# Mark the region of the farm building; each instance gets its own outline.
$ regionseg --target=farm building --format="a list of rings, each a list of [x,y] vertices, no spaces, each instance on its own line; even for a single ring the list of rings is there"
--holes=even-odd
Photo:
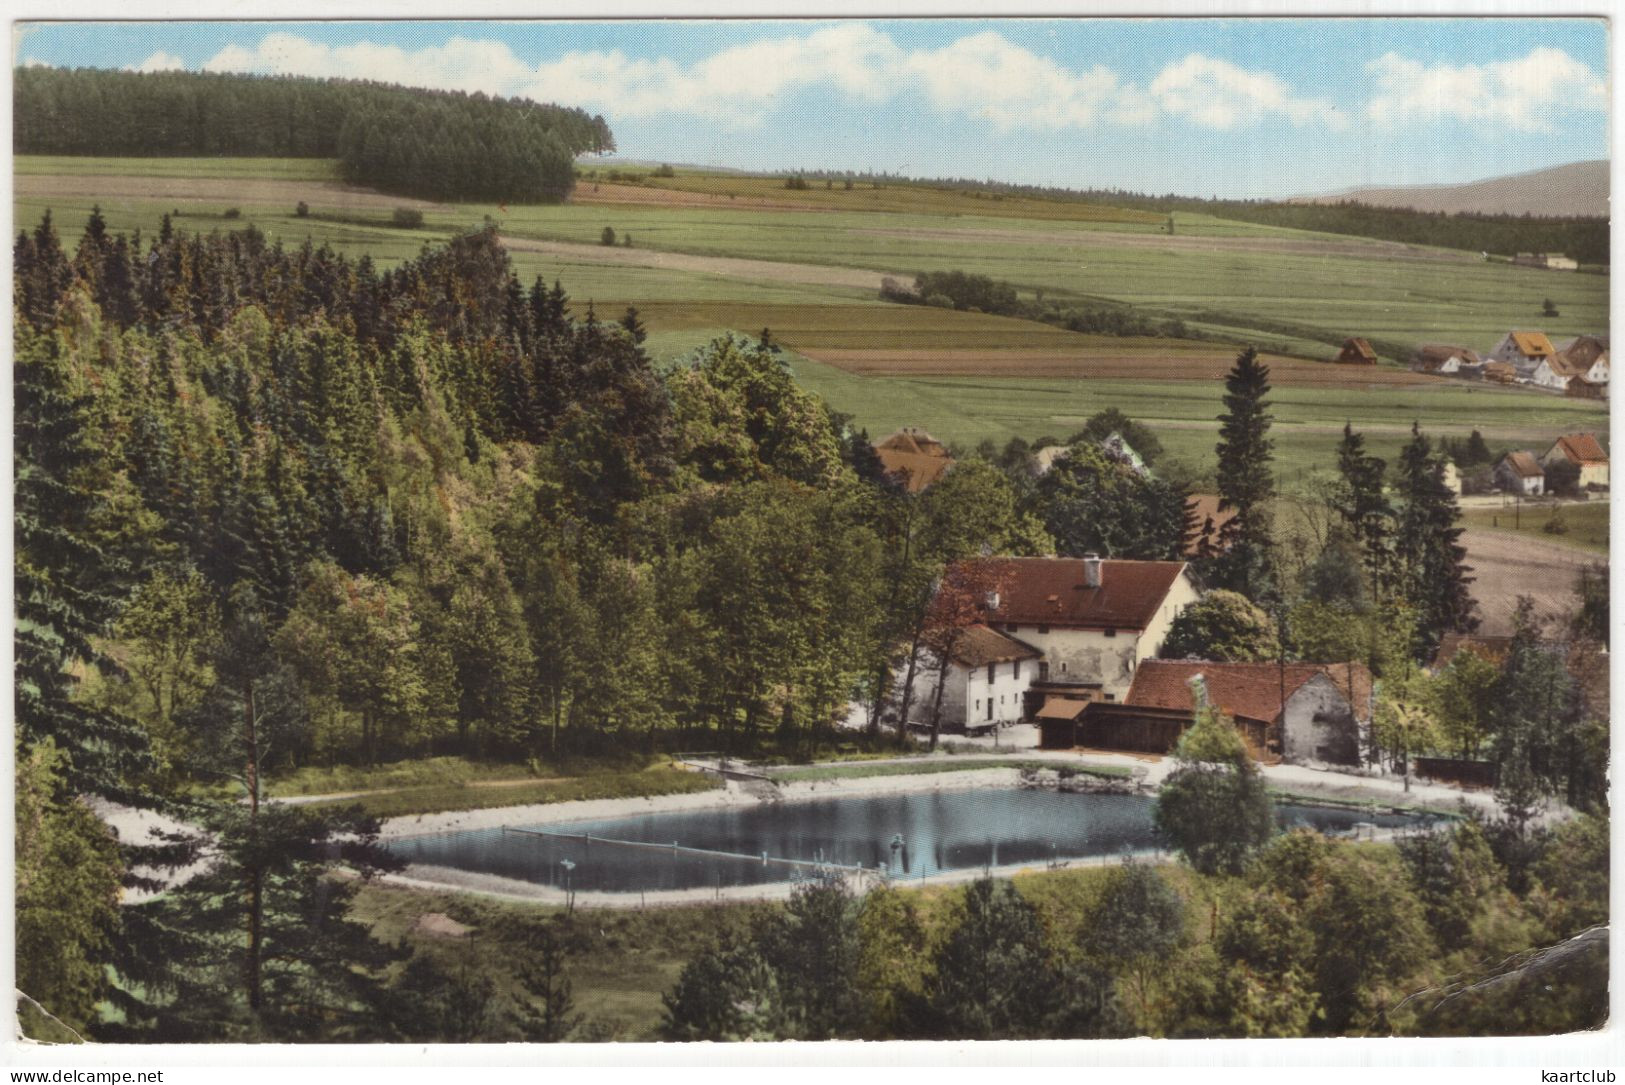
[[[1556,352],[1547,336],[1539,332],[1510,331],[1490,354],[1490,360],[1511,364],[1522,379],[1530,379],[1535,369],[1543,361],[1553,356]]]
[[[1458,653],[1465,651],[1478,655],[1499,667],[1503,663],[1513,641],[1512,636],[1494,636],[1478,634],[1446,633],[1442,637],[1430,665],[1432,672],[1437,673],[1448,667]]]
[[[1542,465],[1549,467],[1556,463],[1566,461],[1575,465],[1579,469],[1578,485],[1582,487],[1596,486],[1605,488],[1609,486],[1609,458],[1594,435],[1588,433],[1561,436],[1540,459]]]
[[[1187,499],[1188,522],[1194,525],[1186,537],[1183,552],[1188,559],[1222,552],[1220,537],[1224,527],[1237,513],[1233,508],[1220,509],[1221,497],[1210,494],[1192,494]]]
[[[1608,384],[1593,382],[1582,376],[1576,376],[1570,379],[1565,389],[1565,395],[1571,398],[1579,398],[1597,400],[1606,400],[1608,396]]]
[[[1487,382],[1508,385],[1516,383],[1518,376],[1517,369],[1510,363],[1492,360],[1484,363],[1482,367],[1482,379]]]
[[[1255,759],[1296,763],[1358,764],[1363,737],[1370,721],[1373,688],[1371,672],[1362,664],[1292,664],[1149,660],[1141,666],[1123,703],[1089,703],[1070,723],[1059,721],[1042,725],[1045,747],[1077,746],[1165,754],[1171,752],[1184,728],[1194,723],[1195,685],[1203,686],[1208,703],[1231,716]]]
[[[1507,492],[1529,496],[1538,496],[1544,492],[1545,474],[1539,461],[1532,452],[1521,450],[1507,453],[1493,468],[1493,477],[1497,487]]]
[[[1108,458],[1126,467],[1139,477],[1146,478],[1152,474],[1140,454],[1119,434],[1114,431],[1096,444]],[[1040,477],[1050,472],[1057,463],[1067,458],[1071,451],[1071,445],[1050,445],[1039,450],[1032,455],[1032,467],[1034,475]]]
[[[886,474],[899,478],[910,493],[917,493],[932,485],[955,464],[945,446],[923,430],[912,427],[905,427],[895,432],[873,447]]]
[[[1415,354],[1411,367],[1414,371],[1450,376],[1462,375],[1463,368],[1475,370],[1482,364],[1478,354],[1468,348],[1444,345],[1423,345]]]
[[[1577,270],[1579,262],[1561,253],[1517,253],[1512,261],[1515,265],[1553,270]]]
[[[1567,342],[1556,351],[1576,374],[1595,384],[1607,384],[1610,378],[1609,350],[1607,337],[1591,336],[1580,336]]]
[[[922,668],[917,678],[911,713],[914,723],[928,727],[936,711],[937,683],[941,679],[941,722],[945,731],[973,733],[1024,719],[1024,697],[1037,661],[1043,655],[1035,647],[979,624],[961,631],[950,650],[947,675],[940,675],[936,664]]]
[[[1358,337],[1352,337],[1345,340],[1341,351],[1333,361],[1339,364],[1377,365],[1378,361],[1377,354],[1366,339]]]
[[[1081,558],[996,558],[983,561],[985,577],[995,585],[982,607],[988,632],[1010,643],[997,645],[979,632],[964,661],[950,660],[948,680],[956,682],[954,667],[964,668],[967,701],[951,716],[945,711],[943,727],[954,730],[1022,718],[1039,718],[1049,701],[1120,700],[1126,693],[1140,664],[1158,652],[1176,615],[1199,595],[1184,562],[1104,560],[1092,555]],[[911,725],[929,724],[928,710],[940,669],[938,660],[928,658],[917,680],[909,716]],[[996,663],[992,672],[985,671],[989,661]]]

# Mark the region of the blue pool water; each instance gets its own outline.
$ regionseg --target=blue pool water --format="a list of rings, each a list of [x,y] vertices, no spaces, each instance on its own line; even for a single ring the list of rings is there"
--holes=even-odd
[[[815,863],[888,868],[895,877],[920,877],[946,871],[1146,852],[1156,848],[1149,797],[1010,788],[813,799],[541,825],[515,823],[508,829],[466,831],[391,841],[390,849],[409,862],[491,874],[556,887],[588,891],[631,892],[760,884],[791,880]],[[1421,823],[1415,816],[1282,804],[1276,813],[1284,828],[1307,826],[1329,833],[1346,832],[1362,821],[1385,829]]]

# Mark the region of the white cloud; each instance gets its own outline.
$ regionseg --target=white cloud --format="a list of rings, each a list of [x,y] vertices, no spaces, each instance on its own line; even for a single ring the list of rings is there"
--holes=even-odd
[[[1297,125],[1320,123],[1337,129],[1346,126],[1346,119],[1329,100],[1295,97],[1286,83],[1272,73],[1246,70],[1230,62],[1195,53],[1165,67],[1149,84],[1150,96],[1162,111],[1208,128],[1229,129],[1252,124],[1277,114]]]
[[[635,58],[619,50],[573,51],[531,66],[503,42],[455,37],[441,45],[412,50],[366,42],[334,47],[285,32],[269,33],[254,46],[228,45],[203,64],[204,70],[368,79],[451,90],[476,91],[578,105],[616,117],[696,115],[742,128],[758,124],[793,93],[825,91],[874,104],[914,94],[942,115],[983,118],[1002,130],[1087,128],[1102,123],[1143,127],[1166,115],[1209,128],[1229,129],[1279,115],[1296,124],[1323,123],[1341,127],[1342,117],[1326,100],[1297,97],[1279,77],[1195,53],[1166,67],[1143,89],[1101,63],[1075,71],[989,30],[962,37],[939,48],[905,49],[887,34],[864,23],[850,23],[730,47],[685,65],[668,58]],[[158,53],[147,64],[174,60]]]
[[[1608,99],[1606,84],[1589,66],[1557,48],[1537,47],[1521,58],[1484,64],[1428,65],[1390,52],[1365,65],[1376,81],[1377,91],[1367,105],[1368,116],[1379,124],[1398,124],[1414,120],[1435,121],[1446,119],[1502,125],[1520,131],[1549,130],[1554,115],[1572,110],[1605,110]]]
[[[187,66],[184,60],[177,56],[160,50],[152,54],[139,64],[126,68],[126,70],[141,72],[152,72],[176,70],[184,70]]]

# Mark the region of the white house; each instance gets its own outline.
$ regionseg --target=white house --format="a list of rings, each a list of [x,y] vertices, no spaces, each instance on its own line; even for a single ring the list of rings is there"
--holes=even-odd
[[[1609,349],[1608,337],[1588,336],[1575,337],[1564,343],[1557,352],[1566,362],[1574,374],[1582,377],[1592,384],[1607,384],[1610,376]]]
[[[971,733],[1022,720],[1025,695],[1042,655],[1036,648],[980,624],[963,629],[952,644],[946,676],[941,673],[939,661],[931,660],[918,669],[910,716],[914,724],[928,727],[937,709],[937,682],[942,681],[941,708],[943,730]]]
[[[1541,362],[1552,357],[1556,352],[1547,336],[1539,332],[1512,331],[1507,334],[1487,357],[1492,360],[1511,364],[1523,379],[1531,379],[1533,372]]]
[[[952,652],[943,693],[943,728],[954,731],[1029,718],[1028,710],[1049,697],[1119,702],[1126,694],[1141,663],[1157,654],[1177,613],[1200,596],[1185,563],[1101,559],[1092,555],[1081,558],[985,558],[983,576],[995,586],[984,603],[985,622],[963,631]],[[920,671],[909,715],[912,725],[929,724],[939,667],[930,660]]]
[[[1609,487],[1609,456],[1590,432],[1560,436],[1540,459],[1541,466],[1549,469],[1553,464],[1564,461],[1574,464],[1578,471],[1577,484],[1581,487]]]
[[[1497,486],[1505,491],[1526,496],[1538,496],[1544,492],[1545,473],[1540,463],[1531,451],[1515,451],[1506,453],[1493,469],[1493,477]]]

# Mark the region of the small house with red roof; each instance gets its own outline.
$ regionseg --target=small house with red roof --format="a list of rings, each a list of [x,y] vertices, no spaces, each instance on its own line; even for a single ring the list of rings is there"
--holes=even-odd
[[[1378,365],[1378,357],[1368,340],[1362,337],[1351,337],[1346,339],[1339,354],[1333,361],[1341,364]]]
[[[1493,478],[1496,485],[1504,491],[1524,496],[1539,496],[1544,492],[1545,472],[1540,462],[1531,451],[1519,450],[1505,454],[1493,469]]]
[[[1541,464],[1546,467],[1564,461],[1574,464],[1579,469],[1578,485],[1583,488],[1595,486],[1605,488],[1609,486],[1609,458],[1594,435],[1589,432],[1560,436],[1540,459]]]

